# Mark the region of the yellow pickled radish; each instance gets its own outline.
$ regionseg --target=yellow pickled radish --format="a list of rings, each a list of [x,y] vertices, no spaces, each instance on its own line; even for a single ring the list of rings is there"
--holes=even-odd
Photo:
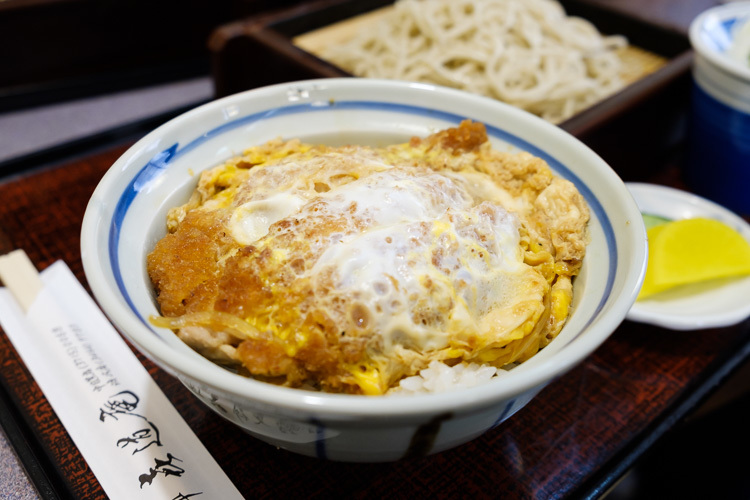
[[[642,299],[662,291],[681,285],[709,280],[750,274],[750,244],[734,229],[719,221],[705,218],[693,218],[669,222],[651,227],[648,231],[649,255],[645,280],[638,299]]]
[[[663,229],[665,225],[659,225],[648,229],[647,233],[649,244],[649,249],[646,273],[642,287],[636,300],[640,300],[667,289],[671,287],[670,285],[658,284],[654,281],[654,269],[658,266],[653,245],[657,239],[659,234]]]

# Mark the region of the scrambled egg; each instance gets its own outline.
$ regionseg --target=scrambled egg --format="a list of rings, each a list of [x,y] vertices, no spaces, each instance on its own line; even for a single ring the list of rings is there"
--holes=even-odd
[[[554,176],[544,161],[528,154],[501,153],[490,147],[483,124],[467,122],[429,137],[382,148],[313,146],[294,140],[273,140],[202,174],[197,188],[187,203],[170,211],[167,222],[168,232],[148,257],[148,269],[163,316],[151,319],[155,324],[174,329],[187,344],[211,359],[268,382],[335,392],[378,395],[437,360],[450,364],[475,361],[499,367],[528,359],[558,334],[569,313],[573,279],[585,254],[588,207],[572,183]]]

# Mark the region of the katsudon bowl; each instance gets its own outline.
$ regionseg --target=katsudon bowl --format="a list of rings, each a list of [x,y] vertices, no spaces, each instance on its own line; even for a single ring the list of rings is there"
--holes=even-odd
[[[621,323],[639,291],[645,271],[647,248],[642,216],[622,181],[602,159],[571,135],[537,117],[504,104],[464,92],[429,85],[361,79],[323,79],[282,84],[249,91],[211,102],[177,117],[145,136],[122,155],[103,177],[87,207],[82,228],[81,249],[85,273],[97,302],[121,333],[158,366],[175,377],[208,406],[224,418],[269,444],[305,455],[339,461],[380,462],[436,453],[463,444],[497,427],[527,404],[538,392],[590,356]],[[279,386],[240,375],[206,359],[183,343],[171,330],[154,327],[148,318],[159,314],[154,289],[147,272],[146,257],[165,234],[168,209],[185,203],[196,186],[199,172],[259,144],[278,137],[332,145],[355,144],[377,146],[403,142],[454,126],[467,119],[485,124],[491,145],[499,150],[526,151],[545,160],[555,174],[574,183],[591,210],[588,225],[590,240],[580,273],[574,278],[571,313],[558,336],[533,357],[483,384],[451,391],[422,394],[371,396],[327,393]]]

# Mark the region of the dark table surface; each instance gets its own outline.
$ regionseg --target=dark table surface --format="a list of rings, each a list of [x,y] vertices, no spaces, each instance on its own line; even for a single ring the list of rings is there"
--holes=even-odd
[[[295,455],[255,440],[204,407],[179,382],[139,355],[150,373],[242,493],[249,497],[329,497],[336,494],[359,498],[464,496],[516,498],[600,497],[650,447],[716,389],[750,354],[750,320],[728,328],[681,332],[625,321],[597,351],[572,371],[551,384],[511,419],[470,443],[436,455],[388,464],[352,464],[329,462]],[[98,181],[114,161],[133,141],[129,139],[114,139],[103,146],[0,179],[0,253],[23,247],[40,270],[62,258],[86,287],[79,248],[80,227],[86,204]],[[0,331],[0,389],[4,401],[1,424],[8,432],[41,497],[104,498],[103,491],[4,333]],[[632,8],[634,15],[645,16],[650,12],[664,23],[682,30],[693,16],[712,2],[591,0],[617,8]],[[680,151],[662,156],[657,166],[633,179],[685,188],[680,181]]]

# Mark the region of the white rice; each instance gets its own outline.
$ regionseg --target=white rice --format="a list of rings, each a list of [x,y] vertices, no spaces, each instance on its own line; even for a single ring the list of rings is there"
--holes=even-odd
[[[423,393],[438,393],[462,388],[466,388],[486,383],[505,372],[489,365],[483,365],[475,363],[465,364],[459,364],[452,367],[438,361],[432,361],[427,368],[423,369],[417,375],[401,380],[399,386],[392,389],[387,394],[392,395],[405,395]]]

